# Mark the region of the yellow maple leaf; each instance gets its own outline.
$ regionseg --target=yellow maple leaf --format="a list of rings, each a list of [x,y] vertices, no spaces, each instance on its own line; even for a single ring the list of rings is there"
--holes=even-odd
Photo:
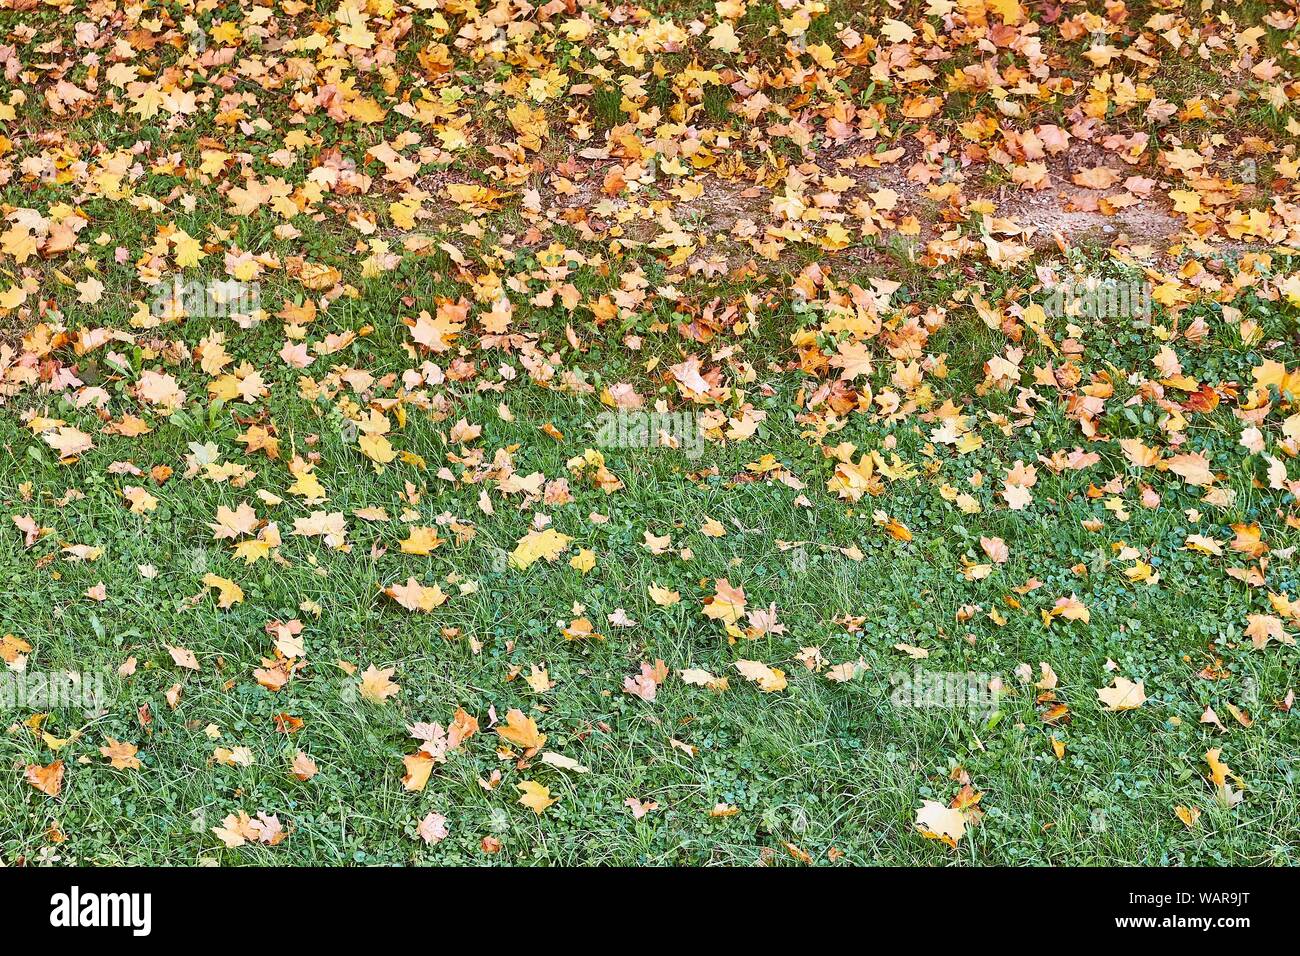
[[[1207,486],[1213,483],[1215,478],[1208,459],[1198,451],[1174,456],[1166,461],[1168,469],[1181,477],[1189,484],[1195,486]]]
[[[746,598],[742,587],[732,587],[726,578],[715,580],[716,594],[703,600],[703,612],[709,618],[722,621],[727,624],[735,624],[745,612]]]
[[[15,285],[5,290],[0,291],[0,309],[7,310],[16,308],[24,302],[26,298],[26,293],[21,286]]]
[[[174,248],[174,256],[176,265],[185,268],[197,265],[205,256],[200,242],[182,230],[179,230],[170,237]]]
[[[42,435],[43,440],[63,458],[79,455],[95,446],[91,436],[71,426],[62,426]]]
[[[447,597],[437,584],[430,587],[423,586],[413,575],[405,584],[394,584],[385,589],[384,593],[390,597],[407,610],[428,613],[446,602]]]
[[[1097,696],[1107,712],[1115,712],[1135,709],[1141,706],[1146,700],[1143,681],[1133,682],[1123,677],[1116,676],[1111,687],[1101,688],[1096,689]]]
[[[1211,770],[1211,780],[1216,786],[1223,787],[1227,782],[1228,777],[1232,774],[1232,769],[1220,759],[1221,748],[1214,748],[1207,751],[1205,758]]]
[[[234,539],[253,532],[259,521],[253,509],[245,502],[241,502],[237,509],[233,510],[223,505],[218,507],[215,522],[209,523],[215,540]]]
[[[518,803],[533,810],[535,814],[540,815],[550,806],[558,802],[558,798],[552,797],[548,788],[533,781],[524,781],[516,786],[521,793]]]
[[[360,451],[368,458],[380,465],[385,465],[391,462],[397,457],[397,453],[385,436],[364,434],[359,437],[358,444]]]
[[[549,562],[554,562],[569,545],[572,537],[560,533],[551,528],[540,531],[531,531],[518,541],[516,546],[509,556],[509,565],[517,569],[526,569],[543,557]]]
[[[201,581],[206,588],[217,588],[219,592],[218,603],[219,608],[227,609],[234,605],[243,601],[245,596],[241,587],[231,580],[208,572]]]
[[[680,601],[680,592],[652,584],[647,589],[649,595],[656,605],[661,606],[672,606]]]
[[[526,715],[521,710],[514,708],[507,712],[505,725],[498,725],[495,729],[500,738],[527,750],[533,750],[540,749],[546,742],[547,736],[539,732],[534,720]]]
[[[388,112],[373,98],[359,96],[347,101],[344,107],[347,113],[355,120],[364,124],[371,124],[383,122]]]
[[[110,760],[111,766],[116,769],[140,769],[142,765],[139,759],[135,755],[138,751],[137,747],[129,743],[118,741],[111,737],[106,737],[107,745],[99,747],[101,755]]]
[[[27,781],[38,790],[52,797],[57,797],[61,789],[64,773],[64,762],[60,759],[47,766],[32,764],[26,765],[24,775]]]
[[[424,790],[434,765],[434,760],[427,754],[421,752],[403,757],[406,770],[402,780],[404,788],[410,792],[416,792]]]
[[[569,563],[570,567],[582,574],[585,574],[594,568],[596,564],[596,556],[593,550],[583,548],[579,550],[577,554],[573,555],[570,559]]]
[[[930,800],[924,800],[922,807],[918,809],[915,824],[916,829],[928,839],[937,839],[954,848],[965,833],[966,821],[960,810],[949,808],[938,802]]]
[[[273,546],[270,541],[262,539],[241,541],[234,547],[234,556],[238,559],[242,559],[246,565],[250,565],[268,557]]]
[[[445,543],[444,539],[439,538],[435,529],[430,527],[412,527],[408,537],[400,542],[402,553],[421,556],[428,556],[433,551]]]
[[[757,684],[763,693],[773,693],[781,691],[788,687],[784,672],[757,661],[740,659],[734,663],[734,667],[748,680]]]
[[[395,666],[381,670],[371,665],[363,672],[359,690],[361,696],[372,703],[381,704],[385,702],[387,698],[394,696],[400,692],[400,687],[390,679],[395,675]]]
[[[296,479],[288,489],[288,493],[302,497],[309,502],[322,501],[326,500],[326,491],[313,473],[314,466],[308,463],[296,455],[289,465],[289,471]]]

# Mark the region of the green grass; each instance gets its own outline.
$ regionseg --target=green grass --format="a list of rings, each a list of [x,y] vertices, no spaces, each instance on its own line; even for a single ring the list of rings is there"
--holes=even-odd
[[[627,487],[609,497],[574,480],[575,503],[543,510],[599,562],[585,578],[562,562],[522,570],[494,568],[486,543],[509,551],[530,520],[498,498],[496,516],[477,513],[478,486],[457,487],[398,463],[377,475],[317,406],[296,397],[295,374],[269,366],[270,410],[287,454],[315,432],[331,511],[381,505],[396,515],[406,481],[421,491],[419,524],[446,512],[478,524],[479,538],[420,557],[399,554],[397,526],[349,520],[349,554],[286,533],[307,508],[290,499],[270,509],[252,497],[257,488],[284,495],[283,463],[241,456],[232,440],[252,406],[195,407],[141,439],[105,438],[74,467],[59,465],[10,415],[0,420],[5,514],[28,514],[55,531],[25,552],[18,534],[0,535],[0,628],[33,640],[32,669],[108,670],[111,705],[98,716],[56,710],[42,729],[68,743],[65,793],[52,801],[12,773],[0,778],[4,857],[106,863],[280,862],[751,863],[792,843],[823,863],[833,848],[851,863],[1294,863],[1296,824],[1294,721],[1272,707],[1296,681],[1292,652],[1241,647],[1245,588],[1180,547],[1188,532],[1219,535],[1232,520],[1263,520],[1268,541],[1287,539],[1243,474],[1230,475],[1237,509],[1193,530],[1175,484],[1158,482],[1166,503],[1152,512],[1124,494],[1129,519],[1092,535],[1080,521],[1109,514],[1072,473],[1041,472],[1031,513],[998,511],[990,488],[976,491],[986,511],[962,516],[922,477],[891,482],[888,495],[850,508],[822,491],[830,468],[789,418],[798,375],[782,375],[773,396],[753,396],[770,417],[754,441],[707,448],[698,462],[670,450],[606,449],[608,465]],[[596,401],[517,385],[499,397],[452,386],[453,418],[439,424],[417,412],[393,441],[439,467],[445,430],[458,417],[482,424],[484,449],[519,444],[517,472],[564,476],[566,459],[589,446]],[[415,795],[400,786],[409,721],[448,721],[459,706],[481,720],[518,706],[536,718],[552,749],[591,768],[587,774],[499,759],[491,731],[478,734]],[[900,708],[890,702],[891,673],[927,670],[1000,674],[1010,690],[997,714]],[[943,455],[941,478],[956,485],[1073,443],[1070,421],[1051,410],[1008,440],[986,427],[987,445],[967,459]],[[206,528],[218,505],[243,501],[281,524],[285,564],[239,564]],[[752,607],[775,603],[789,632],[731,646],[698,605],[716,576],[744,586]],[[952,799],[955,767],[967,772],[987,814],[954,852],[911,831],[919,801]],[[382,291],[329,315],[332,329],[380,325],[348,358],[377,374],[405,367]],[[303,619],[310,666],[276,695],[250,676],[270,649],[266,620]],[[655,658],[732,678],[722,695],[669,678],[652,705],[619,692],[623,678]],[[237,810],[276,812],[291,834],[283,846],[222,850],[209,829]],[[211,442],[260,473],[247,489],[180,477],[187,442]],[[1055,667],[1072,722],[1049,728],[1013,669],[1045,660]],[[107,475],[108,462],[173,466],[178,476],[152,490],[160,506],[145,518],[128,513],[118,492],[141,479]],[[376,592],[411,575],[453,594],[430,619],[412,617]],[[335,660],[396,667],[402,694],[384,706],[365,702]],[[855,419],[836,437],[872,449],[892,435],[903,460],[924,461],[925,434]],[[1110,683],[1106,660],[1145,684],[1150,700],[1135,713],[1100,713],[1093,689]],[[1213,745],[1248,785],[1246,801],[1231,810],[1216,803],[1201,755]],[[732,480],[768,451],[808,484],[812,508],[793,507],[797,492],[778,483]],[[16,719],[1,743],[12,766],[54,759],[43,740]],[[980,558],[980,536],[1004,537],[1013,557],[984,581],[964,581],[960,561]],[[1156,587],[1128,583],[1110,545],[1120,540],[1143,551],[1162,576]],[[788,691],[764,695],[732,670],[742,656],[786,669]],[[871,669],[838,686],[795,660],[810,645],[832,663],[862,659]],[[141,771],[113,771],[96,752],[106,736],[140,744]],[[247,597],[227,612],[199,593],[208,571],[237,580]],[[1075,592],[1090,606],[1092,622],[1042,624],[1039,611]],[[1208,704],[1226,720],[1228,702],[1247,708],[1256,722],[1220,737],[1197,721]],[[560,800],[540,818],[514,803],[522,779],[541,781]],[[448,816],[452,836],[432,849],[413,839],[415,823],[431,809]],[[578,602],[607,641],[567,642],[558,629]],[[230,343],[236,362],[266,354],[277,336],[268,326]],[[1193,432],[1195,444],[1230,442],[1229,416],[1217,412]],[[693,557],[654,556],[640,546],[643,531],[669,535]],[[508,671],[546,665],[556,688],[538,696]],[[256,760],[248,769],[213,765],[215,746],[248,746]],[[876,507],[909,525],[913,541],[895,541],[870,519]],[[944,387],[964,394],[981,376],[958,358]],[[300,783],[287,770],[298,749],[316,759],[320,775]],[[97,562],[70,563],[58,549],[73,542],[105,548]],[[192,648],[201,672],[179,672],[163,645]],[[646,595],[651,583],[680,590],[681,604],[658,608]],[[598,363],[606,382],[636,373],[604,350]],[[949,352],[989,334],[981,326],[956,325]],[[1188,831],[1172,814],[1179,803],[1204,810],[1197,831]],[[1217,655],[1233,673],[1222,683],[1196,677]],[[94,427],[61,398],[41,412]],[[1012,609],[1004,599],[1031,576],[1043,584]],[[631,796],[660,806],[638,822],[622,803]],[[918,666],[892,648],[901,642],[931,651]],[[625,631],[604,620],[620,606],[640,625]],[[273,718],[287,712],[305,722],[287,739]],[[697,532],[707,515],[728,529],[717,540]],[[500,855],[485,857],[478,843],[487,834],[503,841]],[[110,673],[130,655],[140,664],[129,680]],[[82,592],[102,580],[110,600],[94,604]],[[44,834],[56,822],[70,841],[52,848]],[[448,576],[477,581],[477,592],[459,595]],[[537,432],[548,422],[569,436],[562,445]],[[801,564],[776,541],[805,541]],[[1109,452],[1102,473],[1132,470]],[[184,693],[173,711],[163,693],[179,682]],[[496,769],[504,782],[491,792],[478,783]],[[835,623],[843,615],[865,618],[859,632]],[[958,607],[979,604],[975,619],[957,623]],[[734,816],[710,817],[719,802],[739,808]],[[206,327],[192,322],[182,332],[193,343]],[[1295,593],[1289,566],[1275,586]],[[1063,760],[1052,755],[1052,736],[1068,745]],[[319,618],[298,609],[305,599],[322,607]],[[516,421],[495,415],[504,398]],[[836,550],[857,545],[860,562]]]

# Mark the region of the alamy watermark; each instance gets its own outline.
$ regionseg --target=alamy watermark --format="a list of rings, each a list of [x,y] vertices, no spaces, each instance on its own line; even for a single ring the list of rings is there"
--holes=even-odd
[[[84,928],[125,927],[131,929],[134,937],[150,936],[151,931],[152,894],[147,892],[104,892],[82,891],[78,885],[73,885],[68,892],[53,894],[50,899],[49,925],[56,928]]]
[[[680,450],[689,458],[697,459],[703,454],[704,438],[696,416],[690,412],[627,411],[627,410],[601,412],[596,421],[596,444],[604,448],[637,448],[666,447]]]
[[[104,674],[99,673],[66,671],[34,672],[0,673],[0,711],[20,709],[47,710],[64,708],[94,711],[103,707],[106,701]]]
[[[260,283],[230,279],[210,281],[205,283],[193,280],[183,283],[175,279],[155,296],[150,307],[151,313],[158,318],[176,317],[253,319],[261,309]]]
[[[1000,678],[994,674],[974,672],[927,671],[918,666],[911,672],[896,671],[888,676],[892,689],[890,700],[895,707],[907,709],[935,709],[968,710],[989,718],[996,712],[1001,684]]]
[[[1149,319],[1151,315],[1151,285],[1148,281],[1105,279],[1090,277],[1055,283],[1045,287],[1046,298],[1043,302],[1044,311],[1053,318],[1073,319],[1140,318]]]

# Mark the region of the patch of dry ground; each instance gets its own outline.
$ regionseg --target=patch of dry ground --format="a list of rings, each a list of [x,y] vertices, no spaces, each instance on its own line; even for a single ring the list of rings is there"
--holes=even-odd
[[[1151,186],[1137,202],[1104,211],[1106,200],[1132,201],[1134,196],[1121,185],[1097,191],[1076,185],[1071,178],[1080,170],[1115,160],[1087,145],[1049,161],[1047,187],[1035,190],[980,183],[972,169],[959,178],[962,205],[942,204],[926,196],[927,185],[907,178],[916,155],[876,168],[860,167],[847,170],[856,183],[839,212],[863,196],[890,190],[898,198],[884,218],[896,225],[914,216],[920,232],[903,236],[910,245],[921,246],[960,225],[969,235],[970,204],[989,203],[1014,240],[1040,251],[1059,250],[1073,246],[1103,246],[1127,249],[1150,261],[1168,260],[1190,236],[1185,218],[1175,212],[1165,193],[1174,185],[1134,166],[1122,171],[1123,176],[1150,177]],[[625,245],[651,244],[676,228],[695,235],[702,246],[690,259],[698,272],[702,262],[714,262],[719,270],[732,269],[756,256],[767,237],[779,236],[791,225],[777,210],[777,202],[787,191],[787,182],[761,183],[710,175],[701,196],[678,201],[661,190],[638,187],[610,196],[604,190],[605,177],[619,166],[614,162],[573,160],[578,172],[564,180],[563,190],[556,190],[550,176],[543,191],[543,207],[551,219],[581,226],[589,239],[618,240]],[[1227,254],[1236,254],[1265,245],[1221,240],[1219,246]],[[856,247],[822,253],[828,257],[853,256]],[[835,173],[836,157],[828,157],[818,165]],[[851,215],[844,216],[851,230],[861,224]],[[798,259],[788,247],[777,258]],[[886,242],[892,234],[887,226],[878,238]]]

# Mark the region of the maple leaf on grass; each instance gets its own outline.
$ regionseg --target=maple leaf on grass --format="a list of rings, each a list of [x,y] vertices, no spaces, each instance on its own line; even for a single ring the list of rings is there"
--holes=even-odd
[[[915,827],[925,838],[939,840],[954,848],[965,833],[967,823],[963,813],[959,810],[947,807],[935,801],[925,800],[917,811]]]
[[[558,798],[552,797],[549,788],[534,781],[523,781],[516,786],[521,793],[518,803],[530,809],[539,816],[549,807],[558,802]]]
[[[80,430],[69,426],[62,426],[42,436],[43,440],[63,458],[70,458],[84,453],[95,446],[91,436]]]
[[[663,607],[674,605],[680,601],[680,592],[653,584],[648,586],[647,590],[650,597],[656,605]]]
[[[535,721],[518,709],[512,709],[507,712],[506,723],[495,728],[497,734],[504,740],[526,750],[538,750],[544,746],[547,739],[546,735],[539,732]]]
[[[259,843],[275,847],[287,837],[277,816],[259,812],[256,817],[250,817],[245,811],[240,811],[236,814],[227,815],[220,826],[210,828],[227,848],[234,849],[249,843]]]
[[[431,845],[440,842],[449,835],[446,816],[435,812],[429,812],[420,822],[417,828],[418,836],[427,844]]]
[[[722,578],[715,581],[715,594],[704,599],[703,613],[710,618],[721,621],[726,624],[736,624],[746,610],[746,598],[743,588],[731,585],[727,578]]]
[[[396,696],[400,691],[400,686],[392,681],[396,668],[377,669],[374,665],[370,665],[363,673],[359,688],[362,698],[376,704],[383,704],[391,697]]]
[[[436,529],[426,527],[415,527],[410,529],[408,537],[400,542],[401,553],[421,556],[427,556],[446,542],[437,535]]]
[[[1136,709],[1142,705],[1147,699],[1142,681],[1132,682],[1126,678],[1117,676],[1110,687],[1100,688],[1096,690],[1097,695],[1105,710],[1113,712]]]
[[[317,763],[309,756],[299,750],[295,755],[291,768],[293,776],[302,781],[308,781],[318,773]]]
[[[116,769],[140,769],[142,765],[139,759],[135,756],[138,751],[137,747],[129,743],[118,741],[111,737],[106,737],[106,744],[100,747],[100,754],[110,761],[111,766]]]
[[[520,569],[526,569],[541,558],[553,563],[568,548],[572,539],[550,528],[539,531],[531,531],[521,538],[509,556],[510,567]]]
[[[435,763],[432,757],[424,753],[418,753],[413,755],[408,755],[403,758],[405,773],[402,779],[403,787],[409,792],[416,792],[423,791],[427,783]]]
[[[243,590],[232,580],[208,572],[204,577],[202,582],[205,588],[214,588],[218,590],[219,594],[217,603],[220,608],[227,609],[244,600],[245,595]]]
[[[213,538],[217,540],[226,539],[234,539],[253,532],[257,527],[258,519],[253,509],[245,502],[241,502],[234,511],[223,505],[218,507],[215,522],[208,524],[213,532]]]
[[[464,327],[462,322],[452,321],[451,316],[440,310],[436,318],[422,311],[417,320],[410,322],[412,340],[435,353],[445,352],[451,348],[457,335]]]
[[[25,769],[24,775],[28,783],[41,792],[52,797],[57,797],[62,789],[64,774],[64,761],[59,759],[46,766],[34,764],[28,764]]]
[[[199,664],[196,657],[192,651],[186,648],[178,646],[166,645],[165,646],[176,665],[182,668],[195,671],[199,670]]]
[[[427,587],[411,576],[405,584],[396,584],[390,586],[383,591],[405,609],[416,612],[429,613],[447,602],[447,597],[437,584]]]
[[[786,689],[787,683],[784,672],[770,667],[762,662],[742,659],[735,662],[734,666],[745,679],[755,683],[763,693],[775,693]]]

